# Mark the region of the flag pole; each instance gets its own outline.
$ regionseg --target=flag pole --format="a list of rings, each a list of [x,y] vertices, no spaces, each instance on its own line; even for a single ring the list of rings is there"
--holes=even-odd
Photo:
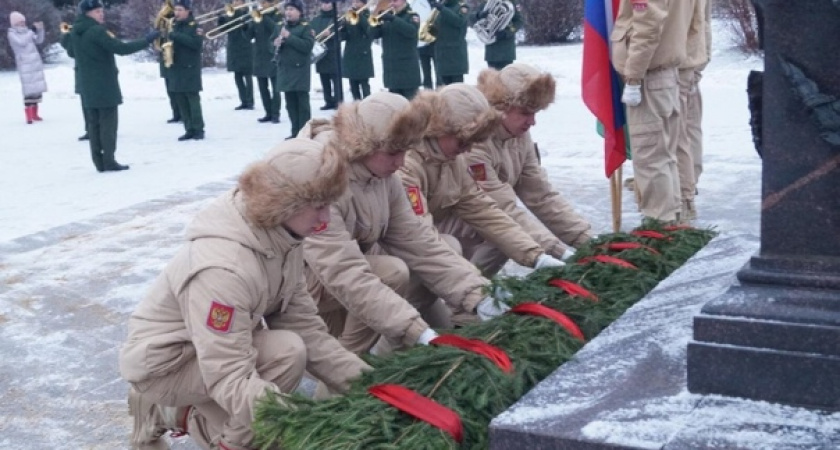
[[[622,215],[622,178],[623,178],[622,171],[623,166],[619,166],[610,177],[610,189],[612,216],[613,232],[618,232],[620,231]]]

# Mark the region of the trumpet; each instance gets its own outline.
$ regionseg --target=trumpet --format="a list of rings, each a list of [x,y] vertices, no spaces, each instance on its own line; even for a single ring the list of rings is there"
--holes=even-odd
[[[260,23],[265,15],[274,13],[278,8],[277,4],[271,7],[267,7],[261,10],[254,10],[250,13],[252,21],[256,23]]]
[[[69,33],[72,29],[72,25],[66,22],[61,22],[59,26],[60,32],[63,34]]]
[[[353,26],[357,25],[361,19],[361,17],[366,8],[362,8],[358,10],[351,9],[346,12],[344,18],[346,22]]]
[[[235,18],[206,32],[205,38],[209,40],[214,40],[221,37],[246,25],[252,21],[259,23],[262,19],[263,14],[265,14],[276,8],[276,6],[272,6],[261,10],[252,7],[250,13]],[[234,6],[231,14],[228,15],[232,17],[235,13],[235,9],[241,8],[246,6],[250,7],[257,6],[257,2],[251,2],[235,7]]]
[[[368,20],[370,26],[375,27],[381,25],[381,18],[390,13],[395,13],[395,8],[388,8],[374,16],[371,16]]]

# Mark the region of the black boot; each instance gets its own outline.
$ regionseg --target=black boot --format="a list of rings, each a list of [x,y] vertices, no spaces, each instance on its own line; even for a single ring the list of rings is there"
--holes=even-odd
[[[103,171],[121,171],[130,169],[129,165],[123,165],[116,162],[113,163],[113,164],[105,166]]]
[[[320,106],[320,110],[324,111],[325,110],[333,110],[337,109],[337,105],[334,103],[328,103],[321,107]]]
[[[102,173],[105,169],[104,163],[103,156],[101,151],[93,151],[92,149],[91,154],[92,160],[97,171]]]
[[[89,138],[88,133],[85,133],[85,134],[79,137],[78,140],[80,141],[84,141],[89,140]]]
[[[271,122],[275,124],[280,123],[280,117],[278,116],[276,116],[271,118]]]
[[[194,134],[192,131],[188,131],[183,135],[178,138],[178,141],[185,141],[190,140],[194,138]]]
[[[272,117],[268,115],[267,115],[263,117],[256,120],[261,123],[266,123],[272,121]]]
[[[181,122],[181,119],[178,117],[174,117],[170,119],[165,122],[169,124],[177,123]]]
[[[205,138],[205,134],[204,131],[194,131],[193,134],[192,139],[195,140],[202,140]]]

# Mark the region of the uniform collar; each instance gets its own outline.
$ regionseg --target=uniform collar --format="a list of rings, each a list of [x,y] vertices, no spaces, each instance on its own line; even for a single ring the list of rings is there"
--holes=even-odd
[[[493,137],[495,140],[504,141],[502,142],[515,138],[504,126],[501,122],[494,133]]]
[[[424,160],[432,164],[441,165],[452,162],[443,153],[438,143],[437,138],[424,138],[421,145],[418,150]]]
[[[259,250],[269,258],[273,258],[279,255],[284,255],[300,245],[304,241],[300,238],[294,236],[290,233],[281,225],[270,229],[258,227],[250,222],[245,214],[245,206],[241,191],[237,190],[234,194],[233,200],[235,207],[245,222],[251,230],[259,245]]]
[[[361,161],[356,161],[351,163],[350,178],[350,182],[358,182],[359,184],[366,185],[371,183],[379,178],[374,175]]]

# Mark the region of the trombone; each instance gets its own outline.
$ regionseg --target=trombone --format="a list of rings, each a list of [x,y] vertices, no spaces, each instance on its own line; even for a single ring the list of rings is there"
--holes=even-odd
[[[315,37],[316,42],[323,44],[330,39],[335,35],[334,24],[330,22],[329,26],[317,34]],[[347,19],[345,14],[337,19],[338,27],[341,28]]]
[[[371,27],[381,26],[381,18],[390,13],[395,13],[394,8],[389,7],[375,16],[371,16],[368,20]]]
[[[204,13],[197,16],[193,19],[200,25],[216,20],[223,15],[229,17],[233,17],[238,9],[249,7],[257,3],[253,1],[236,6],[231,5],[233,4],[227,4],[222,7],[215,10]]]
[[[230,21],[216,27],[205,33],[205,38],[209,40],[214,40],[236,30],[252,21],[258,23],[262,21],[264,15],[272,12],[277,9],[277,5],[261,9],[253,8],[248,14],[237,17]],[[240,8],[246,6],[258,6],[257,2],[250,2],[233,8]],[[226,12],[225,14],[232,17],[236,10],[231,8],[230,13]]]

